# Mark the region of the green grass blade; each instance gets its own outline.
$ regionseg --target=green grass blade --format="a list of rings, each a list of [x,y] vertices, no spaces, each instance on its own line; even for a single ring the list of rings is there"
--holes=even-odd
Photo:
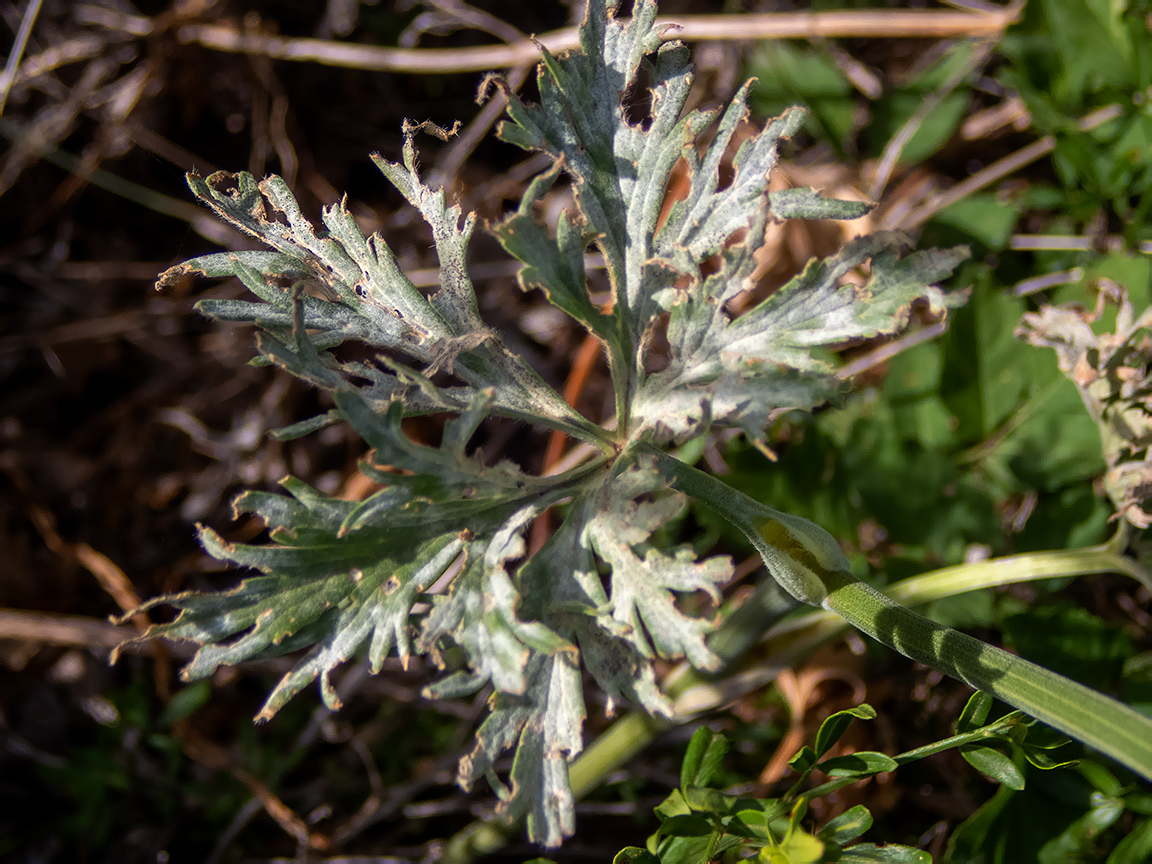
[[[846,577],[826,596],[825,607],[837,613],[859,629],[911,659],[919,661],[994,696],[1117,760],[1145,778],[1152,779],[1152,719],[1127,705],[1044,668],[967,635],[938,624],[898,604],[871,587]]]

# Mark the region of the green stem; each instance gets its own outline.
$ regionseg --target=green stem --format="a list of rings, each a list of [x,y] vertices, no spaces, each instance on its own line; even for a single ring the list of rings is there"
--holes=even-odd
[[[986,726],[899,754],[893,758],[900,766],[951,749],[972,743],[978,743],[987,739],[1001,737],[1007,725],[1003,717]],[[826,782],[804,792],[798,797],[808,801],[815,800],[858,782],[863,778],[857,776],[840,778]]]
[[[1135,709],[1056,673],[972,637],[936,623],[903,606],[847,574],[838,574],[823,605],[857,628],[909,658],[929,666],[988,693],[1104,753],[1148,779],[1152,779],[1152,720]]]
[[[1051,578],[1070,578],[1091,573],[1117,573],[1129,576],[1152,590],[1152,576],[1133,559],[1123,554],[1117,546],[1115,537],[1104,543],[1082,549],[1046,551],[1029,553],[943,568],[887,586],[882,591],[892,600],[905,606],[916,606],[971,591]],[[762,634],[767,653],[776,662],[788,662],[842,632],[849,625],[839,614],[821,609],[789,618]]]

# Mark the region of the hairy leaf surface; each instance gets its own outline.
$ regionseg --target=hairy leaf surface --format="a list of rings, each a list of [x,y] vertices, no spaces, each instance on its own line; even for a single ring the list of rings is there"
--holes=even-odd
[[[758,438],[778,411],[815,406],[839,389],[835,349],[902,328],[918,299],[937,315],[961,300],[934,287],[963,258],[963,251],[904,254],[906,240],[889,234],[860,238],[826,261],[811,261],[797,277],[741,316],[730,315],[731,299],[753,287],[757,250],[772,219],[852,219],[868,211],[868,204],[829,199],[810,189],[767,190],[780,144],[797,130],[803,111],[791,110],[745,135],[747,85],[722,109],[684,112],[693,76],[685,46],[664,40],[653,0],[636,0],[630,20],[619,20],[603,0],[590,0],[577,51],[543,58],[538,75],[541,104],[531,107],[510,94],[504,140],[551,155],[552,165],[529,184],[519,207],[490,230],[522,266],[518,279],[599,339],[609,359],[617,416],[600,424],[579,415],[481,319],[466,256],[476,219],[419,180],[413,136],[422,126],[406,124],[401,163],[373,156],[381,171],[428,223],[440,268],[439,289],[425,296],[404,273],[383,237],[364,237],[344,202],[324,208],[321,228],[308,222],[283,180],[222,173],[188,179],[193,192],[221,216],[273,249],[203,255],[163,274],[161,287],[190,274],[238,278],[256,299],[201,301],[202,313],[256,326],[258,359],[328,392],[332,410],[279,431],[285,439],[347,421],[370,448],[359,469],[379,487],[361,502],[332,499],[289,477],[282,495],[253,491],[238,498],[235,510],[256,515],[271,529],[269,543],[232,543],[205,527],[201,541],[211,555],[258,572],[227,592],[169,594],[144,606],[171,605],[179,614],[146,635],[193,640],[201,647],[182,675],[203,678],[222,665],[308,649],[272,693],[258,717],[264,720],[317,677],[325,703],[338,706],[333,671],[361,654],[375,673],[389,656],[427,655],[443,674],[425,692],[439,699],[489,692],[490,709],[457,776],[465,788],[483,775],[499,791],[508,814],[527,813],[531,839],[555,846],[575,828],[567,765],[582,749],[584,669],[609,700],[670,716],[673,706],[658,684],[656,662],[683,659],[710,671],[721,663],[705,641],[733,566],[725,555],[702,559],[671,532],[688,496],[722,495],[655,448],[726,424]],[[471,447],[493,415],[565,432],[586,445],[585,461],[558,476],[536,476],[507,461],[484,461]],[[793,572],[832,540],[808,521],[770,511],[775,524],[800,526],[774,533],[746,521],[761,544],[780,546],[773,573]],[[412,440],[402,423],[416,413],[446,417],[439,445]],[[612,295],[608,303],[590,293],[585,257],[592,246],[602,254]],[[560,524],[537,550],[528,544],[529,529],[551,511]],[[539,217],[570,182],[573,202],[553,227]],[[666,323],[668,354],[658,373],[650,355]],[[513,750],[508,778],[497,777],[497,758]],[[678,199],[668,191],[676,170],[685,171]]]

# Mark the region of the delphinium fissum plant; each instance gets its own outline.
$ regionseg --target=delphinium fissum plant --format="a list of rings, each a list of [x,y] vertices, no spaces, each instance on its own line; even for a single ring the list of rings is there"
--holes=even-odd
[[[361,650],[375,672],[389,655],[427,654],[445,674],[426,691],[439,699],[491,689],[490,709],[458,771],[463,787],[487,776],[511,813],[526,812],[530,837],[553,846],[575,830],[567,763],[582,750],[584,668],[613,704],[628,701],[658,715],[672,710],[653,672],[655,659],[683,658],[705,671],[719,663],[706,641],[716,616],[688,614],[681,598],[701,591],[715,600],[733,568],[726,556],[698,560],[691,547],[659,548],[652,534],[683,510],[688,495],[715,509],[749,536],[774,578],[799,600],[832,609],[881,641],[987,691],[1150,773],[1152,738],[1133,711],[1089,690],[911,613],[853,579],[836,541],[812,522],[767,508],[669,455],[668,449],[726,426],[760,441],[774,416],[820,405],[842,387],[833,348],[901,330],[917,300],[938,316],[962,299],[935,287],[967,254],[965,249],[907,252],[905,238],[888,232],[855,239],[737,317],[729,301],[751,288],[756,252],[770,219],[858,218],[868,205],[824,198],[812,189],[767,190],[779,143],[798,130],[804,112],[791,109],[740,144],[731,163],[734,178],[721,189],[720,166],[747,111],[747,84],[723,110],[682,112],[693,80],[685,46],[664,40],[653,0],[637,0],[628,21],[590,0],[578,49],[559,59],[545,51],[539,74],[540,106],[510,96],[503,140],[553,157],[552,167],[530,183],[518,210],[491,230],[522,266],[519,279],[600,339],[615,392],[615,423],[595,424],[577,413],[481,320],[465,257],[475,221],[418,178],[413,126],[407,126],[401,163],[373,156],[380,170],[430,225],[440,268],[440,289],[428,296],[415,289],[380,236],[364,237],[343,202],[324,209],[322,230],[307,222],[283,180],[222,173],[188,179],[193,192],[223,218],[273,248],[198,257],[163,274],[160,286],[190,274],[237,277],[258,300],[203,300],[198,308],[211,318],[255,324],[259,357],[331,394],[333,410],[278,432],[283,439],[347,421],[373,449],[359,469],[383,488],[362,502],[333,499],[292,477],[282,481],[287,495],[248,491],[235,501],[235,512],[255,514],[271,528],[271,543],[233,545],[205,527],[200,538],[211,555],[261,572],[224,593],[186,593],[155,598],[180,613],[147,633],[202,645],[181,675],[196,680],[225,664],[309,649],[271,693],[257,718],[264,721],[316,677],[326,705],[339,706],[329,676]],[[532,476],[509,462],[486,465],[468,451],[470,439],[487,416],[514,418],[591,445],[592,457],[558,476]],[[536,220],[533,209],[564,173],[576,200],[551,233]],[[439,447],[416,443],[401,428],[405,416],[450,414]],[[564,520],[538,552],[528,555],[524,532],[546,509],[564,504]],[[611,302],[595,304],[586,285],[585,252],[591,246],[603,255]],[[650,83],[650,116],[634,121],[622,103],[643,75]],[[686,162],[688,191],[663,214],[674,165]],[[653,333],[665,331],[666,364],[652,372]],[[495,758],[515,752],[507,785],[495,775]],[[332,350],[349,342],[368,348],[345,361]]]

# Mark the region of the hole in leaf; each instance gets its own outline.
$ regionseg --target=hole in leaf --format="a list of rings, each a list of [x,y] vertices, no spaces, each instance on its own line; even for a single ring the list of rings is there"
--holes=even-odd
[[[611,599],[612,593],[612,575],[610,566],[603,561],[598,554],[595,557],[595,571],[599,580],[605,596]]]
[[[289,222],[285,213],[274,206],[265,208],[264,219],[268,223],[282,226],[286,228],[290,227]]]
[[[667,336],[668,323],[670,316],[667,312],[656,317],[653,321],[645,335],[643,350],[643,364],[646,374],[659,373],[668,367],[670,360],[670,348]]]
[[[717,171],[718,181],[717,191],[723,191],[729,188],[734,181],[737,173],[729,158],[725,158],[720,164]]]
[[[285,274],[277,274],[273,273],[265,275],[265,282],[270,286],[286,291],[290,290],[297,281],[295,277]],[[308,293],[318,294],[313,291]]]
[[[665,193],[665,197],[657,223],[657,232],[663,227],[673,207],[676,203],[686,199],[691,189],[691,177],[687,161],[681,156],[674,165]]]
[[[213,174],[208,177],[206,181],[207,185],[214,191],[220,194],[235,197],[239,191],[239,185],[236,174],[222,171]]]
[[[652,123],[652,108],[653,98],[651,89],[653,81],[653,66],[651,60],[656,55],[652,54],[644,57],[641,61],[634,76],[621,95],[621,108],[625,120],[630,126],[639,127],[646,132]]]

